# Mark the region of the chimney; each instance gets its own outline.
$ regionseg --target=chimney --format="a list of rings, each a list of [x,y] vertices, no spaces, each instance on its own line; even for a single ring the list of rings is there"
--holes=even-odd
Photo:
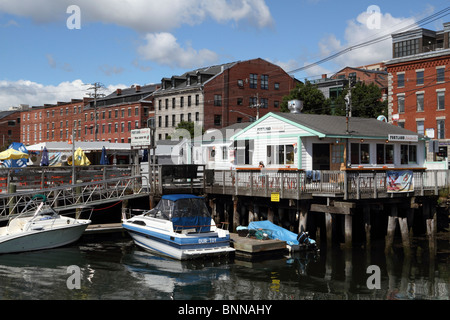
[[[322,78],[323,80],[327,79],[327,74],[322,74]]]
[[[136,85],[135,87],[135,91],[138,92],[142,91],[141,90],[141,86],[140,85]]]
[[[122,91],[119,87],[116,91],[117,95],[121,95]]]

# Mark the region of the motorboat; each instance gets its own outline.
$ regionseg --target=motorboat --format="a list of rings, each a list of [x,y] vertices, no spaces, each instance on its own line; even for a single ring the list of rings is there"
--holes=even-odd
[[[60,247],[74,242],[78,240],[91,222],[89,219],[80,219],[63,216],[57,213],[52,207],[45,203],[45,195],[43,200],[34,206],[34,210],[30,210],[29,202],[22,211],[22,212],[9,219],[8,224],[0,229],[0,254],[32,251]],[[29,201],[36,204],[36,198]]]
[[[229,231],[217,227],[208,210],[203,197],[187,194],[176,194],[172,195],[163,195],[156,207],[139,215],[136,215],[128,219],[123,219],[123,228],[127,230],[136,245],[154,253],[170,257],[179,260],[185,260],[209,256],[225,255],[235,251],[230,245],[230,238]]]

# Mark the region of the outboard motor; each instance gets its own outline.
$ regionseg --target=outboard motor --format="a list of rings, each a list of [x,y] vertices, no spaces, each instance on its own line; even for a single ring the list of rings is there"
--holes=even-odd
[[[317,245],[315,241],[316,240],[311,239],[309,236],[308,232],[302,232],[298,235],[297,239],[300,245],[305,246],[310,250],[317,250]]]

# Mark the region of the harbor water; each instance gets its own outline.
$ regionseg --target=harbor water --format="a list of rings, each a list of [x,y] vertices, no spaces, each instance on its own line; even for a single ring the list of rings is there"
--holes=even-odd
[[[401,247],[394,247],[394,253],[386,255],[382,245],[373,244],[371,251],[364,248],[343,249],[323,247],[319,254],[301,252],[253,261],[237,256],[181,262],[154,255],[135,246],[129,237],[122,234],[114,236],[99,236],[94,240],[83,237],[78,242],[66,247],[26,253],[0,255],[0,300],[217,300],[243,301],[248,300],[415,300],[450,300],[449,242],[448,235],[438,239],[437,252],[434,256],[429,254],[426,239],[416,239],[411,255],[405,256]]]

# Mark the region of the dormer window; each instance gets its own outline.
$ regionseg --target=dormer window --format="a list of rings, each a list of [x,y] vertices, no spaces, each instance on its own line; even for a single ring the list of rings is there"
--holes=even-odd
[[[187,86],[190,86],[191,84],[191,78],[188,74],[187,79]]]

